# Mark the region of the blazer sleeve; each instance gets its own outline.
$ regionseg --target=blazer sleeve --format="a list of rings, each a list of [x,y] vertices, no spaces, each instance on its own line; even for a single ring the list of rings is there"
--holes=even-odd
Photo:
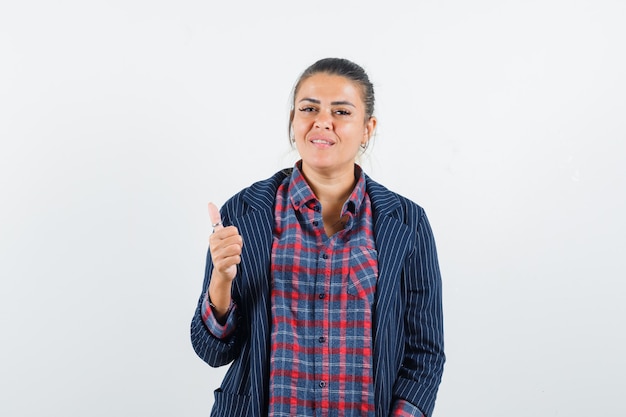
[[[445,360],[443,334],[442,291],[442,285],[434,237],[428,220],[424,211],[420,207],[415,247],[408,260],[404,272],[406,300],[404,324],[405,328],[405,352],[402,365],[394,387],[394,396],[408,401],[419,408],[427,416],[432,415],[437,392],[441,379]]]

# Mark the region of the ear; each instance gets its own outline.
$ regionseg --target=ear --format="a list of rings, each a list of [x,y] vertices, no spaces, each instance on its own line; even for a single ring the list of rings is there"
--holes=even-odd
[[[295,140],[293,130],[293,125],[294,113],[295,115],[294,109],[291,109],[290,114],[289,112],[288,131],[288,136],[291,143],[295,142]]]
[[[373,116],[369,118],[369,120],[365,123],[364,136],[364,140],[366,144],[369,141],[371,137],[374,133],[377,125],[377,119]]]

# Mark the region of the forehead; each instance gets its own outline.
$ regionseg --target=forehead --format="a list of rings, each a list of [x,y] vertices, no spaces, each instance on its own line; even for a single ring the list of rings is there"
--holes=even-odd
[[[319,73],[313,75],[302,81],[296,94],[296,101],[306,98],[314,98],[319,100],[342,101],[347,100],[353,102],[354,105],[362,104],[363,99],[362,94],[362,89],[359,84],[345,77],[338,75],[334,75],[323,73]]]

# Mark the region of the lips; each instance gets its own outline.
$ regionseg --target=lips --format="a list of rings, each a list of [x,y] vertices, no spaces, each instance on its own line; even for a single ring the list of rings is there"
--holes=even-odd
[[[310,139],[311,143],[317,146],[324,147],[328,147],[334,145],[335,143],[333,140],[321,137],[315,137]]]

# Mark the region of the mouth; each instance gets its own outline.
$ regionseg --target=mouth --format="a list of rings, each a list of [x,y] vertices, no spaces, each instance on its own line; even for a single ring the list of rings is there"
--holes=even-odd
[[[324,138],[313,138],[309,140],[313,145],[324,148],[327,147],[334,145],[334,141]]]

